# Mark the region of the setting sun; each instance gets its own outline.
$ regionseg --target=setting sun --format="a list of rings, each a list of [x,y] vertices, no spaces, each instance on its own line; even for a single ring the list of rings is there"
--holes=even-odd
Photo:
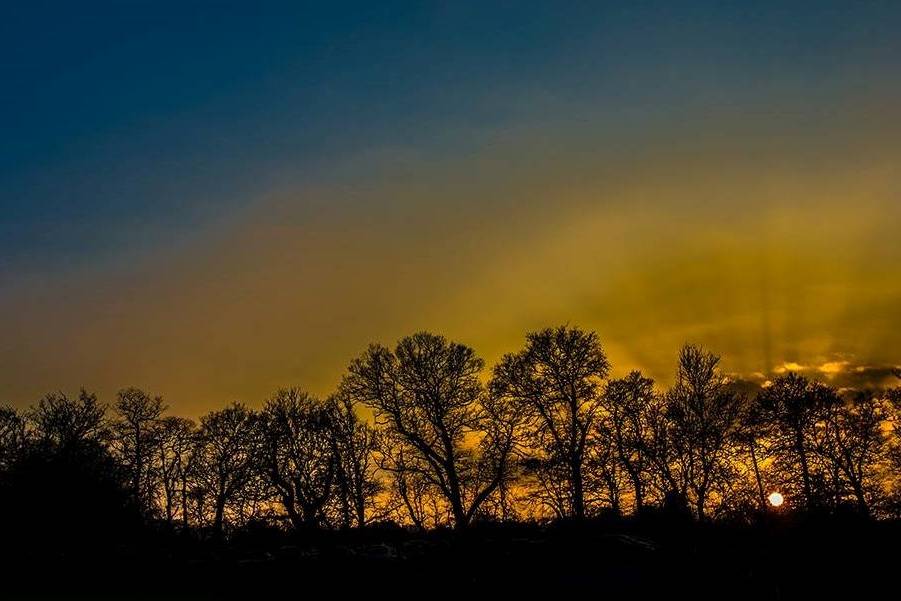
[[[782,506],[784,502],[784,498],[782,494],[774,491],[768,496],[768,500],[771,506],[778,507]]]

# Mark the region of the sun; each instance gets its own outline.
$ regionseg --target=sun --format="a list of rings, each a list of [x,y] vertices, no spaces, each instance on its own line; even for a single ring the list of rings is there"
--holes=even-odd
[[[784,502],[784,498],[782,494],[778,492],[774,491],[767,497],[769,502],[771,506],[776,507],[780,507]]]

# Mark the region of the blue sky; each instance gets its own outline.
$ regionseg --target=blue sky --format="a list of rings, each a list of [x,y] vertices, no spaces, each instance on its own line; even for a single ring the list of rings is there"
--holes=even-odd
[[[65,262],[155,243],[193,229],[242,204],[274,179],[315,176],[334,161],[368,148],[409,144],[434,152],[464,150],[473,130],[502,128],[531,120],[566,118],[548,113],[542,94],[580,111],[595,103],[614,111],[636,106],[663,119],[688,106],[751,105],[763,90],[829,91],[834,78],[880,78],[897,57],[897,3],[745,3],[459,3],[276,3],[182,2],[40,3],[8,3],[3,10],[2,72],[7,92],[2,97],[0,163],[5,263],[44,259]]]

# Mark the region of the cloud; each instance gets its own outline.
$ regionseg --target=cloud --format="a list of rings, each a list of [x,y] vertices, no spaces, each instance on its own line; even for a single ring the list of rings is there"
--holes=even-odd
[[[810,371],[810,366],[804,365],[793,361],[789,361],[781,364],[774,368],[773,372],[777,374],[796,373],[801,373]]]
[[[852,369],[844,371],[830,379],[830,383],[837,387],[852,390],[858,390],[879,389],[901,385],[901,381],[896,374],[898,367],[893,365],[858,365]]]
[[[820,373],[824,374],[828,377],[832,377],[845,372],[849,369],[850,362],[843,360],[841,361],[829,361],[823,363],[816,368]],[[854,369],[858,369],[866,366],[859,366]]]
[[[782,375],[790,372],[798,373],[815,380],[821,380],[843,391],[849,391],[873,389],[879,389],[901,384],[899,377],[899,366],[891,364],[866,364],[856,363],[852,358],[835,358],[806,365],[795,362],[783,362],[773,370],[775,374]],[[764,387],[772,383],[767,379],[762,383]],[[752,377],[752,381],[758,381],[758,377]]]

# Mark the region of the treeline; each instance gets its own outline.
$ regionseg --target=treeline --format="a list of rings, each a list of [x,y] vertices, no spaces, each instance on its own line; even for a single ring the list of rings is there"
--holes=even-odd
[[[0,409],[0,510],[6,523],[43,521],[58,529],[75,518],[136,528],[151,522],[176,530],[222,534],[250,523],[265,522],[289,528],[353,528],[387,520],[424,529],[447,526],[463,529],[475,521],[570,519],[665,510],[690,513],[698,520],[746,519],[769,509],[767,495],[778,490],[786,501],[779,511],[853,512],[872,517],[897,517],[901,506],[901,389],[843,392],[790,372],[753,391],[723,375],[717,355],[688,344],[678,354],[675,385],[663,391],[637,370],[620,379],[609,379],[610,364],[596,334],[567,326],[528,333],[523,349],[503,357],[488,373],[473,349],[426,332],[402,339],[392,348],[374,344],[352,362],[334,394],[322,401],[298,389],[279,390],[256,411],[240,403],[204,415],[198,422],[168,414],[164,400],[134,388],[121,390],[109,408],[85,390],[76,398],[51,393],[27,411]]]

